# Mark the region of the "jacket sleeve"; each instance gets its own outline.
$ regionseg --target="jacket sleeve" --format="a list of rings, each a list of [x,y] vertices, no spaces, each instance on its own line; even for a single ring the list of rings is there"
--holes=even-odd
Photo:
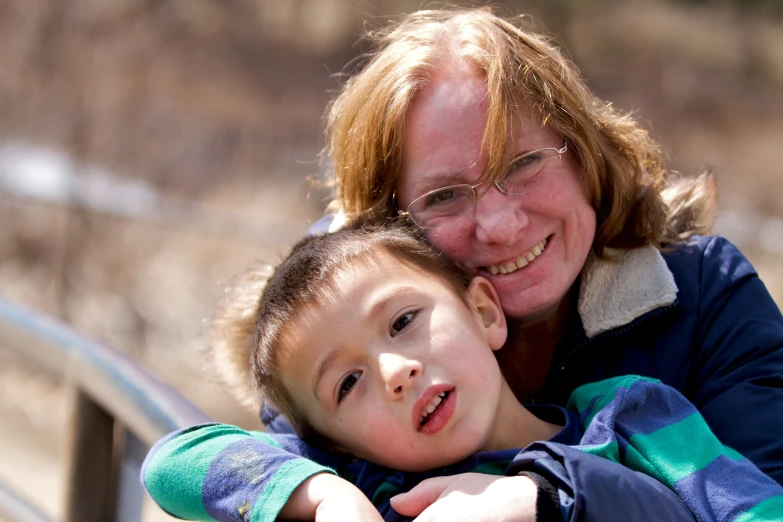
[[[733,520],[756,521],[778,521],[783,513],[783,488],[744,457],[718,440],[694,406],[676,390],[653,379],[628,375],[586,385],[574,390],[567,407],[578,412],[585,429],[580,446],[583,451],[604,457],[655,478],[676,492],[698,520],[725,521]]]
[[[321,472],[335,472],[327,465],[337,462],[335,458],[310,447],[293,435],[269,435],[259,432],[249,432],[232,426],[217,424],[206,424],[172,433],[154,445],[147,456],[141,470],[141,481],[147,492],[162,509],[174,517],[187,520],[210,521],[273,522],[295,489],[308,477]]]
[[[560,520],[573,522],[584,521],[620,520],[638,522],[651,522],[660,520],[693,522],[694,516],[684,502],[670,489],[651,474],[626,466],[611,450],[617,448],[616,435],[612,426],[602,426],[598,429],[585,431],[578,445],[570,446],[553,442],[535,442],[519,453],[505,471],[507,475],[525,474],[532,472],[544,478],[556,492],[547,496],[556,500]],[[569,402],[568,409],[574,411],[578,406],[587,409],[598,405],[598,400],[613,386],[609,380],[577,388]],[[542,514],[540,503],[542,492],[539,485],[538,513],[537,521]],[[587,414],[579,415],[579,422],[588,421]],[[573,397],[578,395],[581,400],[578,404],[574,403]],[[550,508],[547,513],[556,511]],[[547,521],[556,519],[550,516]]]
[[[676,494],[654,478],[622,466],[617,463],[570,446],[549,442],[536,442],[520,452],[508,468],[506,474],[513,475],[528,471],[544,476],[556,490],[562,520],[572,522],[594,522],[610,520],[621,520],[629,522],[655,522],[663,520],[674,522],[694,522],[694,516]]]
[[[152,499],[168,514],[184,520],[209,521],[273,522],[296,488],[311,475],[323,472],[334,473],[357,486],[371,501],[387,522],[409,520],[393,512],[388,498],[410,487],[410,478],[404,473],[376,466],[366,461],[335,453],[323,451],[309,445],[292,433],[267,433],[248,431],[229,425],[205,424],[172,433],[155,444],[147,456],[141,470],[141,482]]]
[[[698,302],[699,313],[692,367],[691,390],[685,392],[702,414],[713,431],[721,441],[741,453],[779,483],[783,484],[783,377],[783,316],[747,259],[726,239],[714,236],[706,245],[702,258]]]

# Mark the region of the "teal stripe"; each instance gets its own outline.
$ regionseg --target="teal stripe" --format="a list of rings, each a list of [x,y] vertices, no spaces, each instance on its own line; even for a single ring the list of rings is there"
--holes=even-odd
[[[335,473],[330,469],[303,458],[299,458],[285,463],[278,470],[262,491],[252,508],[250,522],[275,522],[279,513],[297,487],[308,478],[315,474],[323,472]]]
[[[376,490],[372,495],[370,500],[372,504],[376,506],[381,503],[389,499],[393,496],[400,492],[400,489],[395,485],[389,482],[383,482]]]
[[[511,462],[509,459],[504,461],[498,461],[486,462],[479,465],[470,472],[492,475],[496,475],[501,476],[505,474],[505,470]]]
[[[620,459],[618,442],[614,439],[603,444],[579,446],[578,449],[586,453],[589,453],[620,464]]]
[[[629,439],[630,444],[666,479],[665,483],[671,486],[675,483],[693,473],[702,470],[722,454],[734,461],[742,458],[737,452],[722,445],[712,433],[701,415],[697,412],[676,423],[649,434],[635,434]]]
[[[733,522],[780,522],[783,518],[783,496],[777,496],[765,500],[759,503],[736,518]]]
[[[630,445],[626,447],[623,465],[635,471],[638,471],[654,478],[671,489],[674,489],[674,485],[668,481],[666,476],[662,474],[653,462],[649,460],[647,455],[639,451],[634,447]]]
[[[263,432],[248,432],[251,437],[273,446],[277,448],[282,449],[281,444],[277,440]]]
[[[202,491],[207,472],[215,457],[232,443],[246,439],[249,433],[234,427],[222,425],[210,425],[175,437],[158,449],[148,463],[144,479],[144,483],[150,495],[165,511],[177,517],[190,520],[215,521],[204,508],[202,497]]]

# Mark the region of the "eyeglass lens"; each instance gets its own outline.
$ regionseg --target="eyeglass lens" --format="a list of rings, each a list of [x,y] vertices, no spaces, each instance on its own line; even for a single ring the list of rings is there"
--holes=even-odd
[[[407,212],[416,224],[423,228],[438,228],[452,223],[463,217],[473,209],[478,199],[482,196],[484,191],[477,193],[476,189],[489,182],[485,181],[474,185],[463,184],[448,186],[426,193],[412,202],[408,207]],[[560,157],[564,150],[551,147],[530,152],[518,157],[511,162],[505,175],[496,182],[496,186],[503,194],[523,194],[530,191],[535,180],[552,159]]]

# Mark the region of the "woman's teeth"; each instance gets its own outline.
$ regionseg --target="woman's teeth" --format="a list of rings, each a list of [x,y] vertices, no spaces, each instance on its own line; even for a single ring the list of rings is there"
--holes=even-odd
[[[435,411],[442,401],[446,395],[446,391],[439,394],[434,396],[433,396],[425,407],[423,408],[421,416],[421,425],[425,422],[427,417]]]
[[[525,267],[543,252],[547,244],[547,240],[545,237],[540,243],[536,245],[529,251],[516,259],[516,262],[510,261],[502,265],[490,265],[485,268],[493,275],[499,274],[508,274]]]

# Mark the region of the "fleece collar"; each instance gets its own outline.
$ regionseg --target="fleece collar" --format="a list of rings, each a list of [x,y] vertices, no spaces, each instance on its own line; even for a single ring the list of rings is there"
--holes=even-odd
[[[651,310],[673,304],[676,300],[678,289],[673,276],[659,250],[650,245],[630,250],[605,249],[611,260],[602,260],[591,252],[582,272],[578,311],[587,337],[591,338],[599,334],[627,324]]]

